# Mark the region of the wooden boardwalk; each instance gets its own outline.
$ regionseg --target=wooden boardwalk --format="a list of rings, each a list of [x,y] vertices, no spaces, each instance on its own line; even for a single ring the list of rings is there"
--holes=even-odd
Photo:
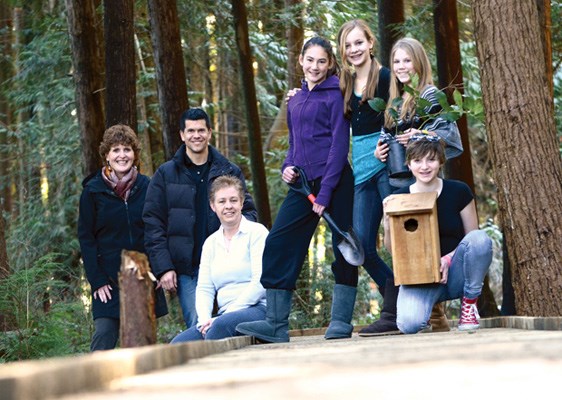
[[[450,397],[456,399],[491,398],[528,399],[544,393],[546,397],[559,397],[562,372],[562,318],[497,318],[484,321],[485,328],[473,333],[458,332],[455,328],[451,332],[359,338],[356,334],[351,339],[327,341],[320,335],[292,337],[290,344],[252,345],[248,337],[212,342],[153,346],[137,349],[116,350],[77,357],[36,362],[23,362],[0,367],[0,398],[5,399],[42,399],[47,398],[93,400],[128,399],[317,399],[405,399],[425,397]]]

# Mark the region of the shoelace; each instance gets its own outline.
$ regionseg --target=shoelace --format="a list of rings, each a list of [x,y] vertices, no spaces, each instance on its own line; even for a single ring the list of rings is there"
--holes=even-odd
[[[480,318],[476,304],[463,303],[462,307],[461,316],[461,323],[478,323],[478,319]]]

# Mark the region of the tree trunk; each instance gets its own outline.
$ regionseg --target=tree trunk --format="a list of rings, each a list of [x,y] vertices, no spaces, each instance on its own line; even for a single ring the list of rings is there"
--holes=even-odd
[[[73,75],[76,87],[76,99],[80,132],[84,175],[88,176],[101,167],[101,162],[98,151],[99,145],[102,140],[105,126],[103,88],[104,63],[103,46],[97,41],[101,34],[100,23],[97,17],[94,2],[90,0],[66,0],[67,16],[72,49]]]
[[[253,189],[260,222],[266,226],[271,227],[271,217],[264,166],[260,125],[253,71],[251,50],[249,40],[246,8],[243,0],[232,0],[232,9],[240,66],[240,72],[245,104],[250,148],[251,169],[252,173]]]
[[[175,0],[149,0],[148,3],[152,42],[155,62],[159,101],[162,125],[165,160],[171,159],[182,143],[179,133],[179,124],[180,116],[189,107],[186,80],[182,51],[178,17],[177,12],[177,5]]]
[[[543,48],[546,66],[546,75],[549,86],[551,96],[554,96],[553,67],[552,61],[552,40],[551,29],[552,25],[551,16],[551,0],[536,0],[540,21],[541,43],[543,43]]]
[[[121,257],[121,267],[119,275],[120,315],[120,343],[122,348],[137,347],[154,344],[156,343],[156,331],[155,298],[153,284],[149,274],[150,268],[146,255],[135,251],[131,251],[123,250]]]
[[[106,128],[117,124],[126,124],[136,132],[137,128],[136,101],[136,72],[134,38],[134,0],[104,0],[104,33],[106,45],[105,52],[106,58],[105,62],[106,68]]]
[[[9,159],[11,158],[8,149],[10,141],[8,133],[12,128],[11,108],[7,97],[8,93],[7,83],[11,77],[13,77],[14,71],[10,61],[12,50],[12,19],[11,10],[5,2],[0,2],[0,52],[4,55],[0,59],[0,81],[4,87],[0,92],[0,112],[2,127],[2,132],[0,132],[0,177],[2,181],[0,188],[0,209],[10,213],[12,209],[11,182],[10,163]]]
[[[287,80],[289,89],[296,88],[301,88],[302,70],[298,64],[298,59],[304,40],[304,36],[302,0],[285,0],[285,11],[291,16],[286,24],[286,30],[288,54],[287,69],[288,73]],[[285,99],[282,99],[279,111],[270,129],[265,141],[264,148],[266,151],[275,145],[275,142],[278,137],[284,137],[288,135],[288,129],[286,117],[287,107]]]
[[[154,174],[151,146],[150,145],[149,122],[148,110],[146,96],[139,96],[138,100],[139,106],[139,114],[140,118],[138,122],[138,132],[137,132],[142,149],[140,158],[141,160],[141,168],[144,174],[151,176]],[[135,47],[139,61],[138,63],[139,75],[143,76],[147,74],[147,72],[138,36],[134,34],[135,42]],[[142,79],[139,83],[140,91],[144,93],[149,91],[147,88],[143,87]]]
[[[146,163],[150,158],[151,167],[143,170],[148,175],[152,175],[151,171],[155,171],[160,165],[166,161],[161,130],[160,112],[158,107],[157,80],[149,77],[155,67],[150,32],[147,28],[146,30],[138,30],[135,36],[140,43],[136,44],[139,60],[139,65],[143,75],[139,75],[142,88],[143,98],[145,103],[146,121],[145,132],[147,141],[146,146],[143,141],[143,155],[146,156]],[[142,21],[148,24],[148,5],[144,3],[137,9],[135,9],[135,15],[139,15]],[[142,123],[139,121],[139,136],[142,132]],[[146,154],[150,151],[150,155]]]
[[[7,146],[9,142],[8,132],[11,124],[10,117],[11,112],[5,90],[0,91],[0,114],[3,118],[3,131],[0,135],[0,145],[2,149],[0,160],[0,175],[2,182],[0,203],[0,285],[11,273],[6,246],[6,225],[2,211],[11,211],[11,198],[9,173],[8,151],[4,150]],[[12,30],[12,25],[11,10],[4,1],[0,5],[0,39],[3,57],[0,58],[0,81],[4,85],[13,76],[13,70],[8,59],[11,53],[12,38],[11,34]],[[5,313],[0,313],[0,331],[7,331],[13,328],[14,319],[8,309],[3,307]]]
[[[26,183],[30,181],[28,178],[28,170],[24,161],[27,158],[23,135],[19,130],[19,128],[26,117],[26,108],[22,107],[16,111],[15,118],[17,149],[17,178],[16,187],[18,198],[17,211],[17,215],[24,216],[24,206],[26,199],[27,190]],[[23,46],[22,42],[24,27],[23,9],[17,6],[13,11],[14,55],[15,76],[17,76],[21,73],[19,59],[20,53]],[[18,84],[16,83],[14,90],[18,91]]]
[[[393,45],[402,35],[400,31],[400,27],[404,22],[404,4],[403,0],[377,0],[378,14],[378,20],[379,26],[378,30],[379,42],[379,60],[383,66],[389,67],[391,51]]]
[[[456,3],[456,0],[433,0],[434,8],[434,25],[438,75],[439,79],[439,87],[442,89],[447,88],[446,92],[451,103],[453,91],[456,87],[463,94],[463,76],[461,60]],[[464,150],[460,156],[447,162],[447,176],[452,179],[460,180],[468,184],[472,191],[475,192],[474,181],[471,160],[471,153],[468,132],[467,120],[464,115],[457,123],[461,135],[462,143]]]
[[[287,18],[286,28],[288,59],[287,63],[288,77],[288,87],[290,88],[301,87],[300,83],[302,78],[302,70],[298,64],[298,60],[301,49],[303,45],[304,38],[303,15],[303,7],[302,0],[285,0],[285,12],[291,17]]]
[[[562,214],[559,209],[562,202],[562,168],[557,141],[553,110],[553,103],[545,73],[546,69],[541,34],[541,28],[535,0],[521,0],[517,2],[507,2],[500,0],[481,0],[473,3],[473,15],[478,58],[480,63],[482,89],[489,146],[498,192],[498,201],[512,273],[518,315],[547,316],[562,316],[562,247],[559,242],[562,235]]]

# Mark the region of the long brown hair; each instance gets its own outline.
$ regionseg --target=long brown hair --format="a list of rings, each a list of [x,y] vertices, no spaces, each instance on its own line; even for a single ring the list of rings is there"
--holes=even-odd
[[[411,58],[415,73],[418,77],[418,83],[414,90],[421,92],[429,85],[433,85],[433,80],[430,62],[426,52],[423,46],[418,40],[411,38],[402,38],[396,42],[392,48],[390,60],[392,66],[396,51],[400,49],[406,52]],[[394,121],[388,110],[394,99],[403,96],[403,89],[404,85],[398,80],[394,72],[394,68],[391,68],[391,78],[387,111],[385,113],[385,127],[391,127]],[[407,119],[415,114],[415,98],[410,94],[406,92],[400,111],[400,119]]]
[[[345,44],[347,37],[352,30],[356,28],[360,29],[364,34],[367,40],[373,43],[374,48],[377,42],[375,36],[365,21],[360,19],[354,19],[343,24],[338,33],[338,44],[340,56],[342,63],[342,69],[340,75],[340,86],[344,99],[344,115],[349,118],[351,114],[351,97],[353,94],[355,76],[354,67],[347,61]],[[371,53],[371,65],[367,82],[366,87],[362,95],[361,101],[362,103],[374,97],[378,83],[379,77],[379,73],[381,66],[380,62]]]

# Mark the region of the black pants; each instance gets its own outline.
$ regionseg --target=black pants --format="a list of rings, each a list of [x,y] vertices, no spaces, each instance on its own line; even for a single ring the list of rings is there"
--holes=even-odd
[[[95,331],[92,338],[90,349],[91,351],[104,350],[109,350],[114,349],[119,338],[119,333],[120,323],[119,319],[100,317],[94,320]]]
[[[312,203],[302,194],[289,190],[266,241],[263,257],[263,269],[261,282],[265,289],[270,288],[292,290],[296,289],[296,283],[306,256],[311,239],[319,222],[319,216],[312,211]],[[351,168],[347,165],[344,169],[339,182],[332,195],[330,205],[326,209],[332,216],[338,226],[345,231],[351,228],[352,222],[354,181]],[[332,233],[332,242],[334,246],[335,261],[331,264],[336,283],[356,287],[358,280],[358,268],[347,263],[339,250],[335,245],[340,239],[339,235]],[[314,194],[317,194],[320,188],[320,178],[309,182]]]

